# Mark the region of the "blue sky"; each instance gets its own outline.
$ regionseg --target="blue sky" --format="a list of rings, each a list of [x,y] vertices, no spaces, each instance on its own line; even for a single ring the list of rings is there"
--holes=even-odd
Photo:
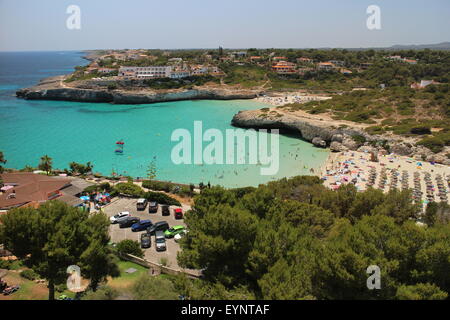
[[[265,48],[345,47],[375,47],[399,44],[427,44],[450,41],[450,0],[444,0],[338,0],[270,0],[127,0],[0,0],[0,51],[45,50],[76,50],[118,48],[215,48],[220,45],[226,48],[246,48],[250,47]],[[368,30],[366,26],[366,8],[370,5],[378,5],[381,9],[381,30]],[[81,8],[81,30],[70,30],[66,28],[67,13],[66,8],[73,3]]]

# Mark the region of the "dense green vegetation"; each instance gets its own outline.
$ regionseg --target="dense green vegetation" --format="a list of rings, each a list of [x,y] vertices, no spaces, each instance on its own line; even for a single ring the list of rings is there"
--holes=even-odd
[[[226,72],[225,83],[237,84],[241,82],[244,86],[261,85],[269,78],[270,82],[266,86],[272,90],[303,89],[329,91],[348,91],[355,87],[377,88],[380,84],[384,84],[388,87],[408,87],[412,82],[424,79],[430,79],[443,83],[448,83],[450,79],[450,53],[445,51],[421,50],[388,51],[378,50],[365,50],[357,51],[332,49],[328,50],[311,49],[307,50],[284,49],[250,49],[246,51],[248,56],[254,55],[261,56],[262,60],[258,65],[249,63],[242,57],[241,66],[228,62],[220,65],[221,69]],[[288,61],[294,63],[300,68],[311,68],[303,74],[281,75],[271,72],[270,55],[286,57]],[[349,69],[353,73],[344,75],[339,72],[318,71],[315,67],[314,63],[330,61],[335,60],[340,62],[342,67]],[[387,59],[387,56],[397,56],[405,58],[418,60],[418,64],[409,64],[405,62]],[[296,59],[301,57],[312,59],[313,63],[298,63]],[[366,68],[361,68],[362,64],[367,64]]]
[[[92,172],[93,166],[90,161],[85,164],[83,164],[75,162],[71,162],[70,164],[69,162],[70,172],[72,174],[79,174],[83,175]]]
[[[181,206],[180,202],[174,198],[161,192],[151,192],[153,191],[146,192],[139,186],[130,182],[125,183],[119,183],[114,186],[111,195],[113,196],[117,194],[127,196],[134,198],[145,198],[150,201],[155,201],[161,204],[165,204],[172,205]]]
[[[145,188],[157,191],[164,191],[170,193],[177,194],[183,196],[192,196],[194,187],[193,185],[189,186],[184,185],[170,182],[162,181],[148,180],[144,180],[142,183],[142,187]]]
[[[145,255],[138,241],[135,241],[130,239],[126,239],[117,243],[116,248],[117,252],[123,254],[130,254],[141,258]]]
[[[4,155],[2,151],[0,151],[0,173],[3,173],[4,169],[2,165],[3,163],[4,165],[7,161],[4,157]]]
[[[115,76],[119,75],[117,70],[109,73],[101,73],[95,70],[92,71],[88,73],[85,73],[86,69],[87,71],[88,66],[77,66],[72,74],[63,81],[66,82],[70,82],[82,80],[88,80],[93,78],[106,77]],[[105,67],[111,67],[106,65],[105,65]]]
[[[386,194],[379,190],[371,189],[358,193],[352,184],[344,186],[335,191],[327,190],[316,177],[296,177],[291,179],[284,179],[254,188],[225,190],[219,187],[204,190],[195,200],[195,204],[185,219],[190,231],[182,241],[182,251],[177,258],[183,266],[204,269],[205,280],[200,282],[184,280],[178,283],[179,289],[193,299],[208,297],[212,299],[217,298],[314,299],[446,299],[450,290],[450,279],[447,274],[450,269],[450,224],[441,219],[434,219],[434,223],[427,226],[420,226],[415,223],[420,209],[411,201],[409,191],[392,191]],[[381,290],[367,290],[366,283],[368,276],[366,270],[369,265],[378,265],[381,270]],[[450,215],[449,208],[442,208],[440,215]]]
[[[219,78],[209,75],[203,75],[201,76],[192,76],[179,79],[166,78],[148,79],[144,80],[144,83],[149,87],[153,89],[175,89],[184,88],[189,89],[195,86],[199,86],[204,85],[207,83],[214,83],[218,84],[220,82]]]
[[[390,132],[401,135],[412,136],[425,136],[420,143],[435,152],[441,151],[443,147],[450,144],[450,106],[449,83],[440,85],[431,85],[423,90],[417,90],[401,87],[390,88],[383,90],[377,89],[362,91],[356,91],[340,95],[336,95],[330,100],[308,102],[304,104],[291,104],[281,107],[290,110],[303,110],[312,114],[329,113],[334,119],[345,120],[373,125],[366,129],[369,134],[380,134]]]
[[[250,64],[240,65],[236,65],[228,63],[223,63],[218,67],[225,73],[224,82],[225,84],[234,85],[240,85],[244,87],[250,87],[259,86],[263,85],[266,79],[266,75],[267,71],[262,67]]]
[[[160,277],[150,277],[147,275],[143,275],[136,280],[132,288],[133,298],[136,300],[177,300],[179,295],[172,282],[168,279]]]

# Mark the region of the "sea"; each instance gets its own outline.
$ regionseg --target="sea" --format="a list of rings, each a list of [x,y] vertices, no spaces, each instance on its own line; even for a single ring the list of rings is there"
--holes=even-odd
[[[225,140],[225,129],[235,129],[230,123],[234,114],[241,110],[249,110],[267,107],[264,103],[247,100],[231,100],[227,101],[207,100],[194,100],[137,105],[121,105],[117,104],[34,100],[17,99],[15,95],[16,90],[34,85],[44,78],[73,72],[75,66],[88,64],[83,52],[0,52],[0,148],[7,162],[5,167],[19,169],[28,166],[37,167],[41,156],[46,155],[52,158],[54,168],[62,169],[69,168],[69,163],[74,161],[80,163],[92,162],[95,172],[109,177],[113,173],[126,176],[139,177],[146,177],[148,166],[153,162],[156,168],[156,179],[189,184],[207,183],[229,187],[255,186],[272,180],[299,175],[312,175],[312,169],[317,171],[324,163],[330,150],[317,148],[293,135],[279,135],[279,170],[271,175],[261,175],[261,168],[266,166],[259,162],[250,164],[247,157],[244,164],[193,164],[175,164],[171,153],[178,142],[171,139],[174,130],[185,129],[189,131],[194,139],[194,121],[201,121],[203,130],[216,129],[223,133]],[[117,141],[123,141],[123,153],[117,153]],[[210,142],[203,142],[203,147],[207,146]],[[194,144],[193,140],[191,146],[193,152]]]

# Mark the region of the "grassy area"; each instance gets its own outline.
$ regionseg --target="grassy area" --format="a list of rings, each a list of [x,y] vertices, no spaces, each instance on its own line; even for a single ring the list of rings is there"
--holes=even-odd
[[[0,295],[0,300],[43,300],[48,299],[48,290],[46,285],[41,283],[37,283],[33,281],[25,279],[21,276],[17,270],[10,270],[3,280],[7,282],[9,286],[10,285],[19,285],[20,289],[14,293],[8,296]]]
[[[231,85],[240,85],[243,87],[248,88],[263,85],[266,80],[265,76],[267,72],[264,68],[259,66],[253,65],[234,65],[222,64],[221,69],[227,74],[224,78],[224,83]]]
[[[15,261],[11,266],[11,268],[4,279],[9,285],[19,285],[20,289],[11,295],[7,296],[0,295],[0,300],[44,300],[48,299],[48,289],[45,283],[37,283],[33,281],[25,279],[20,276],[19,269],[25,269],[24,268],[20,261]],[[134,263],[127,261],[119,261],[118,264],[121,275],[117,278],[112,278],[108,279],[107,285],[112,288],[120,292],[128,291],[135,281],[142,275],[148,273],[148,269]],[[74,298],[76,294],[68,290],[54,293],[56,299],[61,295],[65,295],[69,297]],[[130,274],[124,271],[130,268],[134,268],[138,271]]]
[[[120,260],[118,264],[120,272],[120,276],[116,278],[110,278],[107,284],[112,288],[119,290],[127,290],[139,276],[148,272],[148,269],[134,263],[128,261],[124,261]],[[135,268],[137,271],[133,273],[127,273],[124,271],[130,268]]]

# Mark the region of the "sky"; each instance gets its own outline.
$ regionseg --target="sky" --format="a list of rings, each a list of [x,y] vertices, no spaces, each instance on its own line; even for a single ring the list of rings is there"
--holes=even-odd
[[[430,44],[450,41],[450,0],[270,0],[92,0],[0,0],[0,51],[42,51],[142,48],[174,49],[179,48],[216,48],[220,46],[227,48],[308,48],[335,47],[339,48],[384,47],[399,44]],[[369,5],[378,5],[381,15],[381,30],[368,30],[366,23],[369,16],[366,11]],[[71,4],[80,7],[80,29],[67,29],[66,22],[70,15],[66,11]]]

